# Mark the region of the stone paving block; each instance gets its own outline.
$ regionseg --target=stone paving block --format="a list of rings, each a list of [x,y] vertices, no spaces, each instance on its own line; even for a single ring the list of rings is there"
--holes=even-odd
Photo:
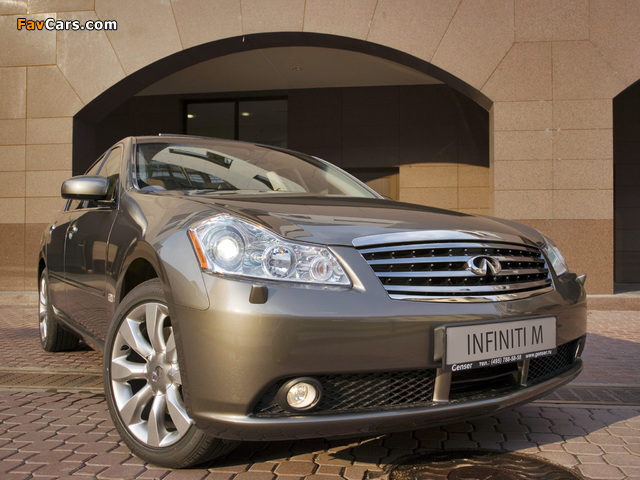
[[[338,466],[326,465],[319,465],[315,473],[318,475],[322,474],[325,475],[331,475],[338,476],[342,475],[343,467]]]
[[[305,480],[336,480],[344,477],[332,475],[326,474],[320,474],[316,473],[305,477]]]
[[[70,452],[60,452],[48,451],[44,451],[36,454],[26,459],[24,463],[42,464],[46,465],[63,461],[67,458],[73,454]]]
[[[22,463],[17,465],[9,471],[14,473],[31,474],[37,470],[46,467],[42,465],[26,464]]]
[[[407,458],[408,458],[414,455],[416,449],[406,449],[396,448],[394,449],[390,449],[388,456],[381,459],[379,463],[381,465],[389,465],[396,464]],[[354,465],[360,465],[361,462],[354,462]]]
[[[109,452],[110,453],[96,455],[85,461],[86,465],[108,466],[113,465],[117,465],[121,464],[128,459],[130,455],[128,454],[117,453]]]
[[[615,437],[604,433],[597,433],[595,434],[590,434],[585,437],[590,443],[595,444],[600,446],[615,445],[623,445],[625,444],[624,440],[619,437]]]
[[[447,436],[447,432],[443,430],[432,428],[428,429],[423,429],[415,431],[414,434],[415,438],[421,441],[439,441],[446,440]]]
[[[325,453],[320,453],[316,459],[316,463],[319,465],[340,466],[348,466],[352,465],[353,457],[349,458],[344,458],[338,457],[333,454]]]
[[[598,480],[622,480],[627,476],[618,468],[610,465],[606,465],[579,465],[578,468],[581,474],[591,479]]]
[[[590,443],[564,443],[563,448],[569,453],[583,455],[603,455],[603,450],[597,445]]]
[[[95,455],[98,455],[102,453],[106,453],[111,451],[115,445],[112,443],[97,442],[95,443],[88,443],[79,447],[74,449],[75,452],[80,453],[91,453]]]
[[[31,474],[20,473],[14,472],[8,472],[10,473],[5,473],[3,477],[3,480],[29,480],[32,478]]]
[[[362,461],[364,459],[380,459],[388,455],[388,449],[382,446],[372,445],[360,445],[351,450],[356,460]]]
[[[418,440],[410,437],[401,437],[392,435],[384,440],[384,446],[389,449],[393,449],[397,448],[404,449],[414,449],[418,447]]]
[[[640,431],[634,429],[627,426],[616,424],[606,429],[607,433],[609,433],[614,436],[627,438],[632,437],[640,437]]]
[[[67,463],[61,464],[52,463],[47,465],[39,465],[40,468],[36,471],[37,475],[34,471],[34,476],[50,476],[54,477],[61,474],[65,475],[72,474],[82,466],[76,466],[72,464]]]
[[[213,473],[209,473],[209,475],[204,479],[207,480],[231,480],[235,478],[234,474],[229,474],[221,472],[217,472]]]
[[[30,457],[34,456],[34,452],[27,452],[16,449],[12,455],[4,459],[4,463],[13,463],[13,468],[18,465],[23,463]]]
[[[56,437],[51,437],[51,440],[47,440],[38,442],[31,442],[21,447],[21,451],[28,452],[34,452],[34,453],[46,451],[51,451],[57,449],[62,445],[62,441],[55,438]]]
[[[110,467],[98,474],[97,479],[110,479],[114,480],[131,479],[135,478],[136,476],[144,471],[144,468],[133,466],[128,466],[119,465]]]
[[[543,444],[560,442],[564,439],[561,436],[554,433],[531,433],[528,438],[533,442],[537,444]]]
[[[589,456],[579,455],[575,455],[578,460],[580,464],[606,464],[602,456],[588,455]]]
[[[551,443],[547,444],[541,444],[539,447],[542,452],[565,452],[562,443]]]
[[[562,465],[566,467],[571,467],[576,465],[579,463],[575,456],[567,453],[542,451],[537,456],[544,458],[549,461],[555,464]]]
[[[221,463],[219,464],[215,464],[209,467],[209,471],[211,472],[237,474],[244,472],[248,469],[248,465],[241,464],[229,464]]]
[[[634,455],[624,454],[618,454],[608,453],[604,455],[604,460],[611,465],[622,467],[640,467],[640,457]]]
[[[630,479],[639,479],[640,477],[640,468],[636,467],[620,467],[620,468],[625,475]]]
[[[104,471],[108,467],[100,466],[85,466],[74,472],[74,475],[83,476],[90,478],[97,478],[100,472]]]
[[[317,465],[311,461],[297,461],[295,462],[282,462],[275,468],[274,473],[278,475],[295,475],[304,476],[312,474],[315,470]]]
[[[311,452],[313,453],[304,453],[293,455],[287,459],[289,460],[287,461],[297,461],[304,462],[313,461],[315,457],[315,452]]]
[[[353,466],[349,467],[346,467],[343,473],[343,478],[350,480],[362,480],[367,472],[371,471],[369,468],[361,466]]]
[[[136,478],[136,480],[157,480],[166,477],[170,473],[170,470],[163,469],[154,467],[146,467]],[[228,475],[225,480],[231,479],[231,475]],[[211,478],[215,474],[211,474],[206,478]]]
[[[237,475],[233,480],[268,480],[276,477],[273,475],[266,474],[263,472],[242,472]]]
[[[483,430],[478,431],[471,432],[471,439],[476,442],[480,443],[484,442],[499,443],[505,441],[505,437],[502,433]]]
[[[250,466],[249,471],[264,472],[272,472],[278,464],[277,463],[267,462],[257,462],[259,463],[255,463]]]
[[[446,432],[451,433],[467,433],[472,432],[474,428],[473,425],[467,422],[462,422],[464,423],[460,423],[445,425],[441,428]]]
[[[631,454],[640,456],[640,444],[636,444],[632,445],[626,445],[624,448]]]
[[[444,448],[448,450],[465,450],[470,449],[472,450],[477,448],[477,443],[471,440],[465,440],[459,439],[461,440],[446,440],[444,443]]]

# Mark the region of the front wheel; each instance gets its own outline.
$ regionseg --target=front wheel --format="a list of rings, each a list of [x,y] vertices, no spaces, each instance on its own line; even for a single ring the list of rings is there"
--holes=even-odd
[[[162,467],[181,468],[192,466],[223,455],[235,447],[236,443],[215,438],[198,429],[186,411],[183,399],[181,378],[173,326],[161,285],[156,278],[134,288],[125,298],[117,310],[106,340],[104,362],[104,383],[107,403],[114,423],[119,433],[132,452],[144,460]]]

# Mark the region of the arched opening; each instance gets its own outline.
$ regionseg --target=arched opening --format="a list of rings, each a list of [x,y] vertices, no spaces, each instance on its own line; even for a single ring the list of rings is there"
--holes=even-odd
[[[489,99],[459,79],[424,61],[390,48],[350,38],[304,33],[274,33],[251,35],[223,40],[185,50],[150,65],[119,82],[80,111],[74,119],[74,174],[82,173],[97,155],[119,138],[128,135],[156,134],[161,132],[200,134],[275,144],[323,157],[356,175],[382,193],[397,199],[476,213],[489,213]]]
[[[613,101],[614,149],[614,202],[615,258],[614,275],[617,291],[637,290],[640,280],[640,80],[616,96]]]

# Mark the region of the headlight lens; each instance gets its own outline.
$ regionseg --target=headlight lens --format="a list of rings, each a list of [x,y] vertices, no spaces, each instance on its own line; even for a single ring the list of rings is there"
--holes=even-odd
[[[560,251],[553,241],[547,237],[543,235],[545,242],[543,249],[545,254],[551,263],[554,270],[558,276],[562,275],[568,272],[568,267],[564,258]]]
[[[220,215],[198,223],[189,230],[189,235],[202,268],[210,272],[274,280],[331,285],[351,285],[351,281],[334,255],[325,247],[287,241],[264,228],[227,215]]]

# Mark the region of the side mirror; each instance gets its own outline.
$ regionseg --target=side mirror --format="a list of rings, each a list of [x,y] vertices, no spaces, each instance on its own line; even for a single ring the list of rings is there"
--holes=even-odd
[[[109,186],[107,178],[99,176],[76,176],[63,182],[61,189],[61,195],[64,199],[81,200],[104,200],[107,198]]]

